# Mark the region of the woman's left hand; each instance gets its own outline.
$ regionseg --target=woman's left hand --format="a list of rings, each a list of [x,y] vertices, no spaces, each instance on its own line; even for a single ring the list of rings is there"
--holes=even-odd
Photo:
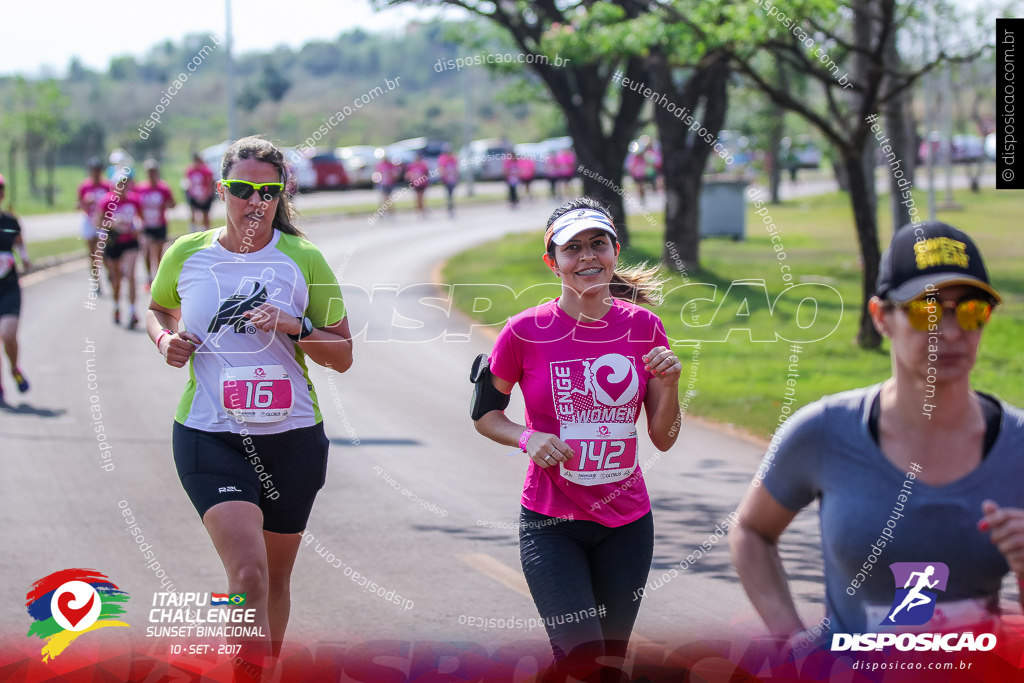
[[[256,328],[265,331],[277,331],[285,334],[298,335],[302,330],[302,324],[300,319],[284,313],[277,307],[267,302],[247,312],[242,315],[251,321]]]
[[[978,524],[979,530],[983,532],[990,531],[990,539],[1004,556],[1012,571],[1016,573],[1018,577],[1024,577],[1024,510],[1017,508],[1005,507],[1001,508],[994,501],[986,500],[982,503],[982,510],[985,516]]]
[[[678,383],[682,369],[682,363],[669,348],[662,346],[654,348],[643,356],[646,370],[655,377],[669,382]]]

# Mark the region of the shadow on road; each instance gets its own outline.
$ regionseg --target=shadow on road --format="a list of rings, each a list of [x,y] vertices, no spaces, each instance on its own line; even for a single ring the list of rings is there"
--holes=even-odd
[[[7,403],[2,399],[0,399],[0,411],[13,414],[31,415],[39,417],[50,418],[59,417],[68,412],[64,409],[55,409],[36,407],[23,402],[17,406]]]

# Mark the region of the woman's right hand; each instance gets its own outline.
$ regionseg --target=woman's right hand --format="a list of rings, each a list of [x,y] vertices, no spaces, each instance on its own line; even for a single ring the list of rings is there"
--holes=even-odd
[[[553,434],[538,431],[530,435],[526,445],[526,450],[532,461],[540,467],[545,468],[561,463],[570,461],[574,456],[572,449],[563,441]]]
[[[160,352],[165,358],[167,364],[173,367],[183,367],[197,348],[202,342],[195,334],[186,331],[166,336],[160,342]]]

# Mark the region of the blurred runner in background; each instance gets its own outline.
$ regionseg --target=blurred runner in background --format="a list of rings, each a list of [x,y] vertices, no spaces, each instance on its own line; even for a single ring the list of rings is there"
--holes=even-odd
[[[518,194],[518,188],[520,181],[520,169],[519,160],[513,151],[503,162],[503,173],[508,189],[508,196],[510,208],[517,209],[519,201]]]
[[[527,199],[532,199],[531,188],[531,184],[534,179],[536,170],[536,164],[534,160],[528,156],[520,155],[518,160],[519,172],[525,195]]]
[[[88,263],[90,280],[97,293],[101,292],[100,279],[101,281],[102,253],[98,253],[99,236],[95,219],[95,208],[97,203],[112,189],[112,185],[102,177],[103,171],[103,164],[99,157],[93,156],[86,162],[89,175],[80,185],[78,189],[78,208],[83,211],[81,234],[85,241],[89,258]]]
[[[0,209],[0,340],[10,363],[11,374],[20,392],[25,393],[29,388],[29,384],[19,367],[18,360],[18,345],[17,336],[21,305],[21,292],[14,253],[21,259],[23,272],[27,272],[31,265],[21,232],[20,224],[14,215]],[[5,180],[0,174],[0,205],[5,197]],[[0,404],[4,403],[2,384],[0,384]]]
[[[376,166],[372,179],[374,183],[378,186],[381,192],[381,208],[385,214],[394,218],[394,214],[390,210],[392,202],[391,196],[400,173],[400,168],[388,158],[385,151],[382,149],[377,152],[382,155]]]
[[[147,274],[147,291],[158,267],[167,239],[168,227],[166,211],[177,205],[168,186],[160,178],[159,163],[152,159],[145,162],[147,181],[138,185],[137,193],[142,210],[143,231],[142,236],[142,248]]]
[[[210,230],[210,224],[209,215],[214,196],[214,182],[213,173],[203,160],[199,153],[193,153],[193,164],[185,170],[186,192],[186,198],[192,210],[191,215],[190,232],[197,232],[201,224],[203,230]]]
[[[438,158],[438,169],[442,182],[445,186],[447,194],[447,209],[450,217],[454,218],[455,213],[454,192],[459,178],[458,159],[451,153],[449,144],[445,143],[442,153]]]
[[[429,167],[423,159],[421,155],[417,153],[413,162],[409,164],[405,176],[406,180],[414,190],[416,197],[416,210],[422,218],[427,218],[427,210],[425,206],[425,193],[429,185],[430,179],[430,174]]]
[[[113,189],[98,202],[95,208],[94,219],[101,231],[101,239],[105,238],[104,259],[112,289],[113,309],[113,322],[120,325],[120,297],[122,280],[127,277],[129,310],[129,328],[133,329],[139,322],[136,312],[136,281],[135,270],[139,247],[138,234],[141,217],[141,208],[133,191],[133,171],[129,168],[122,168],[120,177],[116,177]]]

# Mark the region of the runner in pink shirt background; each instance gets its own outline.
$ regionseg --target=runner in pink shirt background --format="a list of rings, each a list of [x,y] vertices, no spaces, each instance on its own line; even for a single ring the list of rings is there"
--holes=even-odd
[[[136,192],[141,207],[142,225],[142,251],[147,273],[147,290],[159,265],[167,239],[168,224],[165,212],[177,205],[168,185],[160,179],[159,163],[151,159],[144,163],[147,174],[147,181],[138,185]]]
[[[557,187],[558,197],[567,196],[572,196],[571,183],[575,174],[576,156],[571,148],[565,148],[555,153],[553,157]]]
[[[416,198],[416,209],[422,218],[427,218],[427,212],[424,201],[424,196],[430,181],[430,172],[428,166],[420,154],[417,154],[413,162],[408,165],[405,176],[407,181],[415,192]]]
[[[520,183],[520,168],[519,161],[515,153],[511,153],[503,162],[503,173],[508,189],[508,195],[510,208],[514,209],[518,207],[518,187]]]
[[[381,192],[381,208],[385,213],[394,216],[389,211],[391,204],[391,196],[400,174],[400,168],[391,160],[386,155],[381,148],[378,153],[383,155],[375,167],[375,171],[372,177],[373,182],[378,185]]]
[[[534,160],[527,156],[519,156],[518,161],[518,165],[519,175],[524,189],[525,195],[528,199],[532,199],[531,188],[531,184],[535,176],[536,170],[536,164]]]
[[[531,458],[521,498],[520,548],[523,570],[539,613],[544,619],[555,658],[554,673],[587,673],[580,669],[602,655],[624,657],[654,552],[651,506],[637,456],[647,449],[637,434],[636,423],[642,406],[646,414],[649,440],[662,452],[674,445],[679,427],[678,386],[682,365],[671,350],[660,318],[636,304],[658,303],[662,281],[647,265],[617,271],[619,249],[616,232],[607,209],[587,197],[569,201],[551,215],[545,235],[545,263],[562,282],[560,298],[513,316],[496,340],[487,371],[477,378],[507,396],[518,383],[526,401],[526,425],[511,421],[499,405],[475,415],[477,431],[500,444],[517,445]]]
[[[139,322],[135,308],[136,292],[135,270],[139,246],[138,235],[141,218],[141,207],[135,194],[132,171],[126,167],[115,180],[113,189],[98,202],[94,209],[94,219],[99,229],[101,241],[105,241],[104,252],[104,261],[111,284],[114,308],[113,319],[115,324],[120,324],[120,297],[122,280],[127,277],[129,308],[129,329],[133,329]]]
[[[90,278],[97,293],[101,292],[100,279],[100,263],[102,259],[102,254],[97,254],[99,237],[94,215],[95,206],[112,188],[111,184],[102,177],[104,166],[99,157],[91,157],[87,163],[89,176],[78,187],[78,208],[83,211],[83,218],[81,232],[82,237],[85,241],[87,248]]]
[[[454,219],[454,212],[455,208],[454,199],[454,192],[459,178],[458,161],[456,157],[450,152],[450,145],[445,143],[442,153],[438,158],[438,169],[442,182],[445,186],[447,193],[447,209],[450,217]]]
[[[213,173],[197,152],[193,154],[193,164],[185,170],[186,190],[186,197],[192,210],[190,228],[190,232],[197,232],[201,224],[203,230],[210,230],[210,224],[209,215],[214,196],[214,180]]]

